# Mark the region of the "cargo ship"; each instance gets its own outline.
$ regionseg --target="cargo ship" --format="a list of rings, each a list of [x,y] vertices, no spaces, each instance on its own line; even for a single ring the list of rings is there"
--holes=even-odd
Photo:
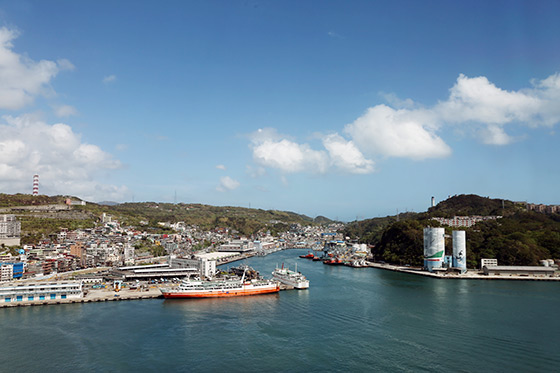
[[[257,295],[275,293],[280,291],[279,283],[275,281],[263,279],[258,279],[246,280],[244,272],[242,279],[224,279],[207,281],[184,279],[177,288],[172,288],[160,289],[164,298],[168,299],[173,298],[206,298],[229,297]]]
[[[292,271],[284,267],[283,263],[281,268],[276,268],[272,273],[273,279],[281,282],[287,285],[292,286],[297,289],[307,289],[309,286],[309,281],[304,275],[297,271],[297,265],[296,267],[296,271]]]

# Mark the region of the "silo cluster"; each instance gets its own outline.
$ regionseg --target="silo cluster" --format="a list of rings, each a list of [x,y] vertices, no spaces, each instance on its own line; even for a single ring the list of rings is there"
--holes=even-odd
[[[424,229],[424,268],[431,272],[432,272],[434,268],[442,268],[443,266],[445,255],[445,228],[434,228],[428,227]],[[453,231],[453,254],[449,261],[449,265],[460,270],[461,272],[465,272],[467,269],[467,240],[465,231]]]
[[[428,227],[424,229],[424,266],[427,270],[431,272],[435,268],[440,268],[442,267],[445,251],[445,228],[434,228]]]

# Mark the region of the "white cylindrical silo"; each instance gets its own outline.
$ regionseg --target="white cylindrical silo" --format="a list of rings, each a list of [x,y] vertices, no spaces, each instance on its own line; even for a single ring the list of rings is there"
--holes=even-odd
[[[432,271],[433,268],[441,268],[445,252],[445,232],[444,228],[434,228],[428,227],[424,229],[424,265],[427,270]]]
[[[453,231],[452,235],[453,241],[453,267],[460,268],[463,270],[466,270],[466,231]]]

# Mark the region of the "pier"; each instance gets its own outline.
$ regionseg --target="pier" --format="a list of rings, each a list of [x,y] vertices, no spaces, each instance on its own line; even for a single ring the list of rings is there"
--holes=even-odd
[[[560,277],[531,276],[525,275],[487,275],[476,272],[473,269],[463,274],[448,272],[437,273],[424,270],[420,268],[402,266],[380,263],[370,262],[366,262],[368,267],[410,274],[442,279],[460,279],[483,280],[513,280],[536,281],[560,281]]]

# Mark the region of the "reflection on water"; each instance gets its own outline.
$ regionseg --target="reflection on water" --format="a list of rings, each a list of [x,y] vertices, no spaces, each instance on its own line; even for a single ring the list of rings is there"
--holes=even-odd
[[[3,351],[0,355],[0,366],[17,366],[19,370],[154,371],[212,371],[223,370],[246,371],[419,371],[535,371],[557,366],[560,362],[555,345],[560,324],[555,314],[560,305],[560,287],[557,283],[490,281],[441,280],[375,269],[356,269],[339,266],[330,266],[296,257],[306,250],[290,250],[244,261],[269,278],[276,264],[285,263],[295,270],[295,263],[311,282],[309,290],[293,290],[267,295],[215,299],[149,300],[0,309]]]

